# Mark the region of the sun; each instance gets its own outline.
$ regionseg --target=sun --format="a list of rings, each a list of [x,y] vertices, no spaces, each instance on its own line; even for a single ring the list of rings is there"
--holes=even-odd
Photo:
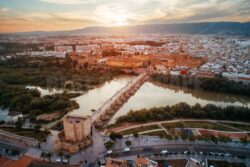
[[[132,16],[130,15],[132,14],[127,11],[116,6],[104,6],[106,5],[98,7],[94,12],[95,17],[96,15],[96,20],[98,20],[105,25],[110,26],[124,26],[129,24],[129,20]]]
[[[114,16],[114,26],[121,26],[128,25],[127,18],[129,18],[125,15],[121,14],[118,14]]]

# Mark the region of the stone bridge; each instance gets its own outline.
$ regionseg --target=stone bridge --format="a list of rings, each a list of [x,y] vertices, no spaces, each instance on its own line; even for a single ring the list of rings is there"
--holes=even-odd
[[[141,86],[149,77],[147,74],[148,73],[144,73],[142,74],[141,74],[135,79],[129,82],[123,87],[118,91],[111,97],[98,109],[97,109],[91,117],[91,122],[95,124],[94,125],[98,127],[103,126],[104,122],[106,122],[110,120],[111,118],[120,108],[130,97],[136,93],[136,92]]]

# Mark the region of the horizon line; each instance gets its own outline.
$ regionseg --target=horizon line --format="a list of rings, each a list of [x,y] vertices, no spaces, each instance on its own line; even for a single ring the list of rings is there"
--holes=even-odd
[[[47,33],[64,32],[71,31],[82,30],[88,28],[115,28],[132,27],[140,26],[155,25],[170,25],[187,24],[194,24],[211,23],[239,23],[241,24],[250,23],[250,19],[249,21],[242,22],[238,21],[213,21],[195,22],[184,22],[166,23],[161,23],[143,24],[130,25],[116,26],[88,26],[80,28],[73,29],[57,30],[47,30],[49,31],[43,30],[26,31],[8,32],[0,32],[0,35],[13,34],[30,33]]]

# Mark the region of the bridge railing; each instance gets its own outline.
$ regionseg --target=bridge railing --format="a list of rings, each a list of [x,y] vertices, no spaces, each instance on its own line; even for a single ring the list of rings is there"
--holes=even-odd
[[[124,93],[140,81],[146,74],[144,73],[139,76],[134,80],[130,81],[123,87],[119,90],[112,96],[100,107],[96,110],[92,116],[92,121],[93,121],[104,111],[113,104],[114,101],[118,99],[118,97]]]

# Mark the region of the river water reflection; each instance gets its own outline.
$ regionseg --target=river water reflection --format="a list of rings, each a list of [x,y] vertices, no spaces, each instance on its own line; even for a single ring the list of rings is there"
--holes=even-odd
[[[245,106],[250,107],[250,98],[242,96],[238,96],[229,94],[225,94],[213,92],[207,92],[199,90],[195,90],[186,88],[181,88],[176,86],[161,84],[157,82],[146,82],[137,92],[137,93],[128,100],[118,111],[113,117],[109,123],[114,123],[118,117],[127,113],[131,110],[136,110],[144,108],[161,107],[159,106],[173,105],[182,102],[184,102],[190,105],[195,105],[193,104],[199,103],[202,105],[210,104],[214,104],[220,106],[226,106],[230,105],[237,106]]]
[[[158,82],[145,82],[141,87],[136,93],[136,94],[129,99],[118,111],[113,117],[110,121],[110,123],[114,123],[114,122],[118,117],[127,113],[131,110],[135,110],[144,108],[161,107],[159,106],[173,105],[181,102],[185,102],[190,105],[194,105],[196,103],[200,103],[201,105],[205,105],[209,103],[221,106],[233,105],[236,106],[245,106],[250,107],[250,97],[238,96],[229,94],[225,94],[213,92],[205,92],[200,90],[196,90],[174,86],[162,84]],[[93,110],[97,109],[116,92],[124,86],[130,81],[134,79],[137,76],[119,76],[110,81],[108,81],[103,84],[98,86],[94,89],[90,90],[82,95],[74,99],[76,100],[80,107],[79,109],[72,111],[72,114],[83,115],[91,115]],[[64,90],[49,90],[38,87],[33,87],[38,89],[42,95],[57,93],[62,93]],[[2,118],[6,117],[6,112],[0,112]]]
[[[119,76],[110,81],[108,81],[94,89],[90,90],[86,93],[74,99],[78,102],[79,106],[79,109],[73,111],[72,114],[81,115],[90,115],[92,114],[92,110],[96,110],[103,104],[114,94],[124,86],[130,81],[134,79],[137,76]]]

